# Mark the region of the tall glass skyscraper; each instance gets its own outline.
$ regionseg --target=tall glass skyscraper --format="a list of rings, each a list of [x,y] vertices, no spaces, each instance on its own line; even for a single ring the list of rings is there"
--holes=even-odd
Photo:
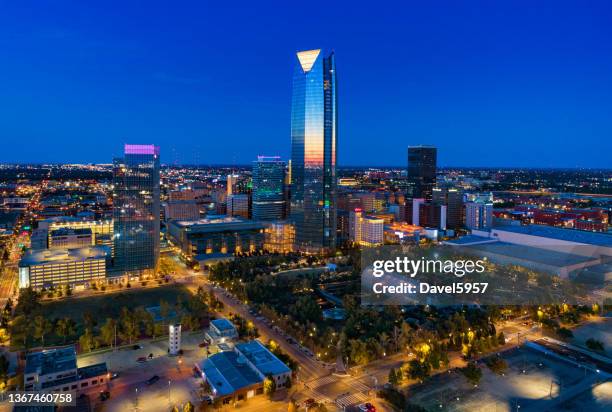
[[[333,52],[325,56],[320,49],[298,52],[293,79],[291,130],[292,145],[291,158],[292,187],[291,192],[291,219],[294,223],[296,232],[295,239],[297,250],[309,252],[317,252],[334,249],[336,245],[336,159],[337,137],[337,91],[335,57]]]
[[[423,198],[427,201],[431,201],[433,189],[436,183],[437,153],[437,149],[432,146],[410,146],[408,149],[408,161],[407,176],[408,184],[412,192],[411,194],[413,198]]]
[[[123,158],[115,159],[113,167],[113,181],[114,187],[113,198],[114,240],[113,275],[129,274],[144,274],[155,269],[159,260],[160,218],[160,170],[159,147],[152,145],[136,145],[126,144]]]
[[[284,192],[285,162],[281,161],[279,157],[274,157],[258,156],[257,160],[253,162],[252,177],[253,186],[252,189],[252,216],[253,220],[267,221],[282,220],[285,208]]]

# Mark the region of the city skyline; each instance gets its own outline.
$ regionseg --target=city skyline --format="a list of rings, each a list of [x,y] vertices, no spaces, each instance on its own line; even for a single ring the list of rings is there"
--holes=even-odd
[[[258,154],[277,155],[289,159],[291,55],[297,50],[319,47],[335,51],[346,65],[339,82],[344,101],[338,127],[346,138],[339,143],[339,166],[391,166],[404,164],[401,153],[409,145],[434,145],[440,149],[439,164],[457,167],[502,167],[607,168],[612,125],[606,115],[609,111],[612,61],[606,48],[612,35],[602,18],[610,7],[603,3],[586,10],[569,3],[551,10],[549,4],[531,5],[527,16],[520,7],[485,4],[478,8],[449,5],[439,11],[422,5],[396,7],[373,12],[357,9],[348,14],[342,5],[334,5],[328,10],[335,23],[319,34],[310,29],[328,18],[303,9],[303,21],[287,26],[283,21],[294,12],[291,8],[260,9],[258,24],[251,23],[248,10],[228,10],[220,6],[194,6],[190,11],[127,8],[121,16],[99,10],[41,4],[40,15],[31,15],[11,4],[0,27],[0,37],[9,63],[0,68],[0,75],[9,80],[0,100],[6,112],[0,131],[4,144],[0,162],[16,163],[77,162],[106,163],[124,142],[150,141],[164,147],[165,164],[247,164]],[[249,40],[224,29],[237,24],[250,32]],[[144,15],[141,30],[132,29],[132,17]],[[595,150],[575,150],[576,142],[588,141]],[[33,32],[23,33],[23,22],[38,28]],[[161,36],[157,28],[161,20],[169,30]],[[274,47],[260,47],[274,38]]]

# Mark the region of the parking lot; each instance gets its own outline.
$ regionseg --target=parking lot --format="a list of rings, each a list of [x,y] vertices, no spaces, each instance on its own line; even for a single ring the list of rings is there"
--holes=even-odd
[[[123,411],[130,410],[153,411],[169,411],[169,405],[180,405],[190,401],[195,404],[199,397],[200,379],[193,376],[193,365],[206,356],[206,348],[201,348],[197,345],[203,341],[203,333],[183,334],[183,356],[168,356],[167,349],[168,345],[167,338],[154,341],[140,342],[141,348],[135,349],[131,346],[115,351],[79,357],[79,364],[84,366],[106,361],[110,371],[118,377],[111,379],[107,389],[111,395],[110,399],[102,402],[97,395],[101,388],[89,393],[93,403],[103,403],[105,411]]]
[[[435,376],[424,384],[416,387],[410,391],[409,400],[430,410],[461,411],[520,411],[536,410],[540,412],[548,410],[558,410],[558,406],[564,406],[578,395],[587,397],[582,401],[589,404],[589,408],[577,410],[602,411],[610,406],[611,395],[606,393],[607,386],[595,386],[591,391],[591,385],[596,384],[598,378],[597,374],[525,347],[521,347],[504,353],[503,357],[508,364],[508,368],[503,376],[492,373],[484,364],[480,363],[483,375],[477,387],[469,384],[461,373],[454,371]],[[598,395],[588,397],[591,392]]]

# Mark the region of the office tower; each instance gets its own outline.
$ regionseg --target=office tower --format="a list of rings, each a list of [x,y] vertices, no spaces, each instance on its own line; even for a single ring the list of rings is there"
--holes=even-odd
[[[431,146],[410,146],[408,149],[408,171],[407,179],[409,187],[412,191],[412,198],[423,198],[427,201],[431,201],[432,197],[432,191],[435,185],[436,181],[437,149]]]
[[[267,222],[264,232],[265,238],[264,249],[270,252],[287,253],[293,251],[295,234],[295,228],[291,223],[284,221]]]
[[[253,184],[252,197],[252,216],[253,220],[268,221],[281,220],[283,217],[285,207],[284,188],[285,162],[281,161],[279,157],[274,157],[258,156],[257,160],[253,162],[252,179]]]
[[[249,218],[249,194],[233,194],[227,196],[226,205],[226,212],[229,217],[238,216],[247,219]]]
[[[361,209],[356,209],[349,214],[349,235],[351,241],[362,246],[375,246],[383,244],[384,221],[383,219],[365,215]]]
[[[420,220],[421,214],[420,210],[425,202],[425,200],[421,198],[414,198],[410,203],[411,207],[406,212],[411,214],[411,220],[407,221],[412,224],[418,226],[423,224]]]
[[[174,219],[183,220],[196,220],[200,217],[199,206],[195,200],[169,200],[165,205],[165,219],[168,220]]]
[[[291,198],[291,218],[296,228],[296,249],[307,252],[317,252],[334,249],[336,245],[336,158],[337,136],[337,99],[335,58],[333,52],[325,57],[320,49],[298,52],[293,81],[291,132],[292,145],[291,156],[292,191]]]
[[[226,192],[228,196],[231,195],[236,192],[236,186],[238,182],[239,176],[240,175],[233,174],[229,174],[231,175],[227,175],[227,188]]]
[[[113,167],[113,185],[114,253],[114,274],[119,275],[127,273],[140,275],[149,273],[155,270],[159,257],[160,227],[160,170],[159,147],[152,145],[140,145],[126,144],[124,148],[124,157],[120,159],[115,159]]]
[[[468,202],[465,205],[466,220],[465,227],[471,230],[476,230],[489,229],[492,227],[493,203],[480,199],[479,200]]]
[[[448,187],[433,188],[433,193],[432,200],[434,204],[445,205],[447,209],[447,228],[452,229],[457,229],[461,227],[463,222],[463,194],[460,189]]]

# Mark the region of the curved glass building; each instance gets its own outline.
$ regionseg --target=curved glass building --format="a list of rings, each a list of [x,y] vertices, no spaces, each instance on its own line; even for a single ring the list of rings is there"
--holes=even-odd
[[[335,57],[333,52],[325,56],[320,49],[298,52],[293,79],[291,130],[292,147],[291,154],[291,219],[295,225],[295,245],[297,250],[314,253],[332,250],[336,247],[336,159],[337,137],[337,95]]]

